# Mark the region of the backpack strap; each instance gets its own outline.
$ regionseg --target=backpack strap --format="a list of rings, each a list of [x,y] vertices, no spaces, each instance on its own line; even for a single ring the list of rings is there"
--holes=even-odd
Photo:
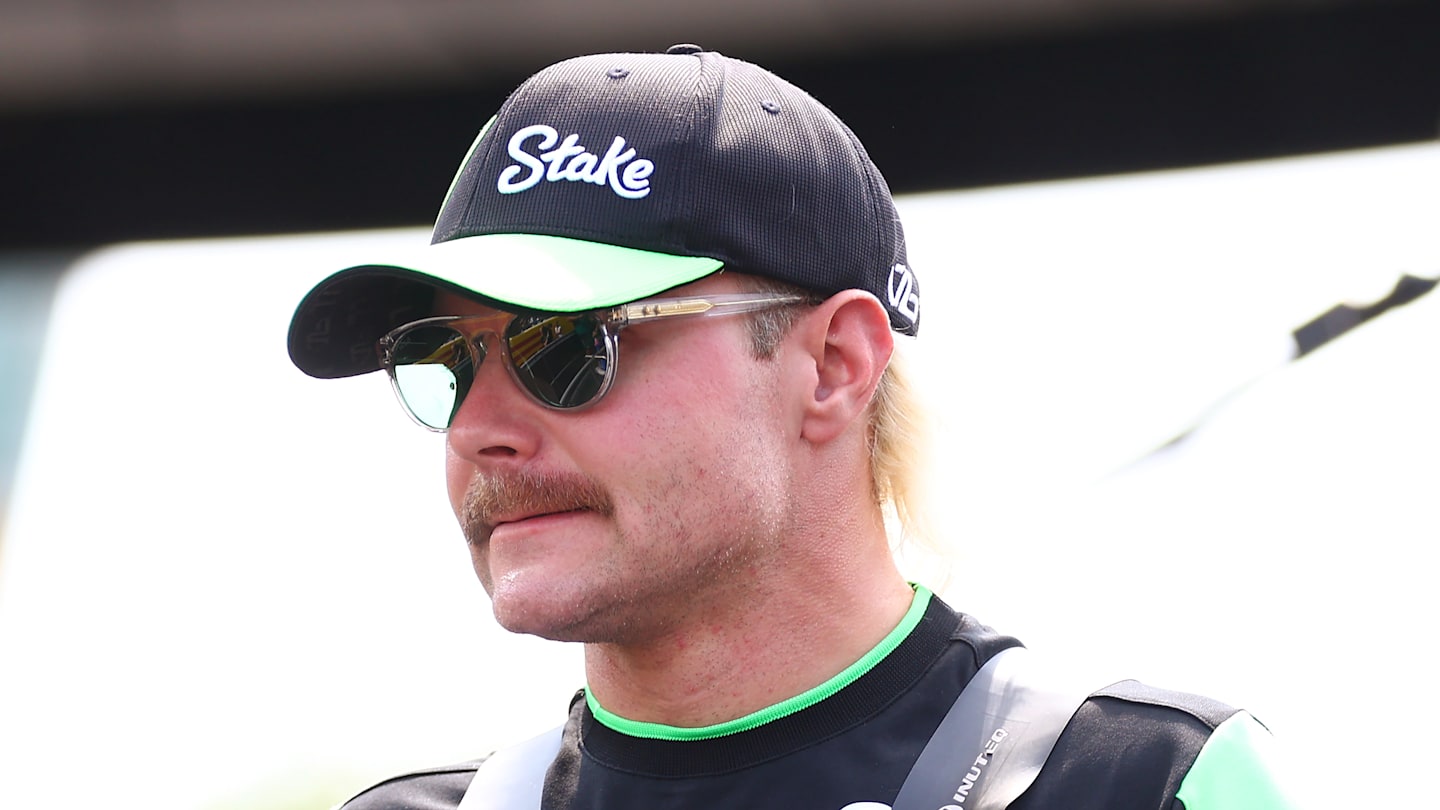
[[[498,750],[481,764],[456,810],[538,810],[548,769],[561,747],[563,725],[528,740]]]
[[[1034,654],[1020,646],[1002,651],[985,664],[958,697],[917,759],[899,792],[892,810],[1003,810],[1034,781],[1067,723],[1093,690],[1075,685],[1031,659]],[[481,765],[456,810],[539,810],[547,770],[561,748],[562,726],[496,752]]]
[[[1090,695],[1093,689],[1071,682],[1033,659],[1034,654],[1022,647],[1013,647],[991,657],[961,693],[921,753],[900,790],[892,810],[1003,810],[1032,784],[1072,716]]]

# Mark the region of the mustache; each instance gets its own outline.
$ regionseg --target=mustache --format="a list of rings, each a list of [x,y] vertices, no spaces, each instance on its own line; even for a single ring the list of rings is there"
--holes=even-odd
[[[594,479],[579,473],[553,473],[519,472],[505,474],[476,476],[471,482],[462,505],[460,520],[467,541],[473,545],[487,541],[501,516],[534,515],[582,510],[592,511],[606,517],[614,515],[613,501],[603,487]]]

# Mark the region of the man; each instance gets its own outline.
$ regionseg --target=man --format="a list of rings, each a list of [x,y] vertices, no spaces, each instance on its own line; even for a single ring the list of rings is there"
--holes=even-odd
[[[474,763],[396,778],[359,794],[346,807],[744,808],[878,809],[915,803],[899,795],[913,769],[944,787],[925,807],[978,807],[981,786],[1013,772],[1009,744],[1053,715],[1054,732],[1010,806],[1031,809],[1287,807],[1261,756],[1267,734],[1250,716],[1206,699],[1124,683],[1080,694],[1069,708],[985,728],[977,754],[938,742],[939,768],[915,763],[960,694],[1019,642],[990,630],[899,575],[886,534],[886,509],[909,513],[912,401],[892,354],[895,336],[918,333],[920,296],[888,187],[851,131],[810,96],[760,68],[690,45],[659,54],[609,54],[571,59],[537,73],[509,98],[473,144],[442,207],[428,255],[417,267],[353,267],[324,280],[300,304],[290,331],[290,354],[302,371],[323,378],[386,370],[412,419],[447,436],[448,493],[498,621],[509,630],[585,644],[586,688],[572,700],[563,733]]]

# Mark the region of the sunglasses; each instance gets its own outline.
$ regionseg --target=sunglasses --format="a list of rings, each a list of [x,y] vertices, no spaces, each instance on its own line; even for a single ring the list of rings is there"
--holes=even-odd
[[[618,357],[618,333],[626,327],[663,318],[712,317],[748,313],[794,304],[805,300],[802,296],[765,293],[743,293],[706,296],[646,299],[603,310],[575,314],[494,312],[489,314],[433,317],[402,325],[381,338],[377,345],[380,361],[403,408],[416,423],[435,432],[447,431],[473,384],[477,369],[496,346],[511,376],[536,403],[557,410],[578,410],[597,403],[613,384]]]

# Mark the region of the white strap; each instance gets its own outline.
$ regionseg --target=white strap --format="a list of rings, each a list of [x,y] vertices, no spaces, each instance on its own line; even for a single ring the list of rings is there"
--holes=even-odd
[[[547,769],[560,749],[563,727],[557,727],[529,740],[498,750],[481,764],[456,810],[539,810]]]
[[[1038,665],[1026,648],[1016,647],[1001,652],[985,664],[957,699],[920,755],[897,796],[893,810],[1003,810],[1031,785],[1070,719],[1092,692],[1092,688],[1062,676],[1056,669]]]

